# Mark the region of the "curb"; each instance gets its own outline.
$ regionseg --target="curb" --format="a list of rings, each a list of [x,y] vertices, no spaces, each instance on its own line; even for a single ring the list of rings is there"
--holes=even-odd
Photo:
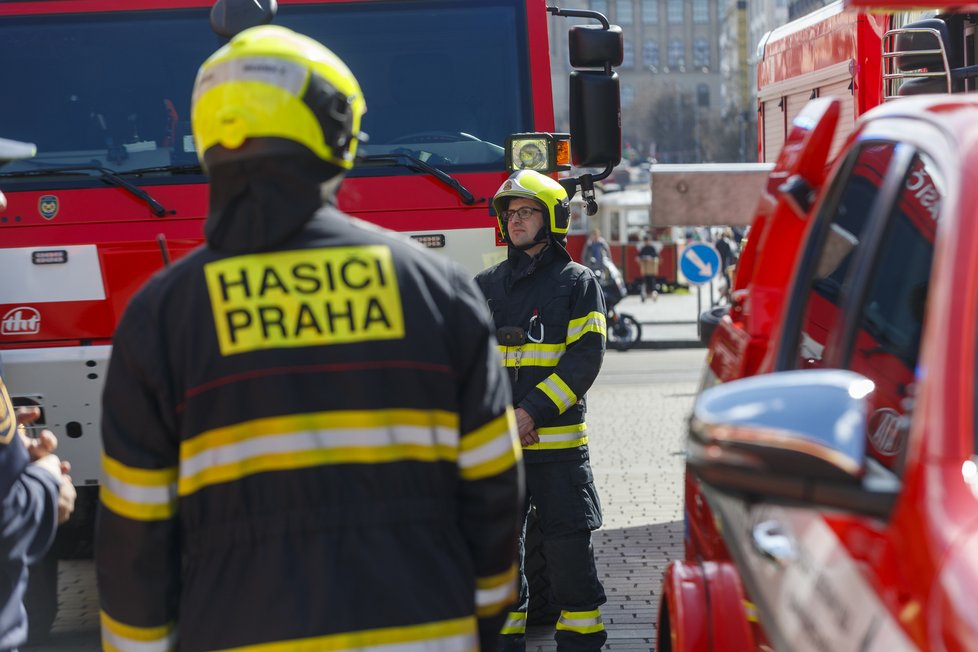
[[[695,340],[646,340],[634,343],[629,349],[684,349],[707,348],[699,339]],[[617,350],[613,346],[609,346],[607,350]]]

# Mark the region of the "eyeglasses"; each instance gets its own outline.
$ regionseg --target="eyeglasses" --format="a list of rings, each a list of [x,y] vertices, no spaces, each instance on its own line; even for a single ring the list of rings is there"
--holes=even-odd
[[[518,217],[520,221],[525,221],[529,219],[534,212],[543,212],[541,209],[524,206],[516,210],[507,210],[502,212],[502,220],[508,223]]]

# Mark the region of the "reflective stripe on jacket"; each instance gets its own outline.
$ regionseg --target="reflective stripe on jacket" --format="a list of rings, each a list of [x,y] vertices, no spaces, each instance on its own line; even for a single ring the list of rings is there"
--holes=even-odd
[[[514,405],[526,410],[536,423],[540,442],[524,448],[526,461],[530,462],[569,456],[567,451],[584,451],[587,444],[584,397],[599,372],[605,348],[606,330],[604,297],[596,278],[591,270],[572,261],[563,247],[551,245],[534,259],[511,247],[508,259],[477,275],[476,280],[487,299],[496,328],[517,326],[527,334],[527,341],[521,345],[497,345],[513,386]]]
[[[104,471],[96,544],[103,639],[114,650],[209,650],[245,647],[249,650],[473,650],[497,633],[515,596],[515,552],[522,493],[510,393],[502,371],[483,298],[461,270],[410,242],[327,208],[282,246],[265,252],[231,255],[204,246],[152,279],[131,302],[117,330],[103,400]]]

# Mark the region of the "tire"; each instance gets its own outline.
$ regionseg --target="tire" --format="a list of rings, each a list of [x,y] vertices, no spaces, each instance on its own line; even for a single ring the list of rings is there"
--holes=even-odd
[[[50,636],[51,630],[58,612],[58,557],[53,548],[40,560],[29,567],[28,584],[24,599],[25,606],[28,618],[29,644],[35,644],[46,641]]]
[[[529,602],[527,618],[527,624],[531,626],[553,626],[559,618],[560,610],[551,600],[551,587],[547,562],[543,548],[543,538],[535,508],[531,508],[528,518],[525,543],[524,569],[529,587]]]
[[[617,322],[608,326],[607,335],[609,343],[617,350],[621,351],[625,351],[641,340],[642,329],[640,323],[632,316],[627,314],[619,313]]]

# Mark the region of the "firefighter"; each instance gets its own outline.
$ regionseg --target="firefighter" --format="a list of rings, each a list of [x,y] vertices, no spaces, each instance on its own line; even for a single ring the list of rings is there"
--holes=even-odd
[[[0,378],[0,651],[10,651],[27,642],[28,618],[23,602],[28,582],[28,566],[40,560],[53,543],[57,525],[66,521],[74,509],[75,491],[68,473],[69,465],[53,454],[57,441],[51,431],[43,430],[37,439],[28,439],[23,433],[23,425],[38,419],[39,409],[19,409],[15,412],[2,378]]]
[[[28,582],[28,566],[41,560],[53,543],[57,525],[67,521],[74,509],[76,494],[69,474],[70,464],[54,455],[58,440],[50,430],[40,430],[37,437],[27,438],[25,426],[39,419],[42,413],[38,407],[14,408],[3,380],[0,367],[0,651],[9,652],[28,641],[28,618],[23,602]],[[0,164],[20,158],[28,158],[34,155],[35,145],[0,138]],[[5,195],[0,190],[0,212],[7,207]],[[7,278],[8,283],[17,281]]]
[[[606,329],[604,297],[593,271],[572,261],[565,247],[570,209],[566,190],[556,181],[535,171],[519,171],[506,180],[493,199],[500,233],[509,246],[507,259],[475,277],[488,302],[497,330],[499,348],[512,385],[518,432],[524,452],[527,498],[524,508],[524,524],[531,500],[539,517],[554,604],[561,608],[555,636],[559,651],[600,650],[606,638],[599,608],[606,598],[595,568],[590,532],[601,526],[601,512],[589,462],[584,396],[599,372],[605,349]],[[529,587],[521,561],[520,598],[502,630],[501,650],[524,650]]]
[[[255,650],[491,650],[516,592],[516,551],[522,495],[521,460],[509,390],[498,361],[484,299],[460,268],[404,238],[344,215],[331,204],[342,174],[353,166],[366,102],[349,68],[320,43],[282,27],[263,26],[242,31],[201,65],[192,95],[192,125],[198,153],[210,178],[210,210],[205,225],[206,243],[155,277],[130,301],[116,333],[103,398],[104,483],[95,538],[103,640],[108,649]]]

